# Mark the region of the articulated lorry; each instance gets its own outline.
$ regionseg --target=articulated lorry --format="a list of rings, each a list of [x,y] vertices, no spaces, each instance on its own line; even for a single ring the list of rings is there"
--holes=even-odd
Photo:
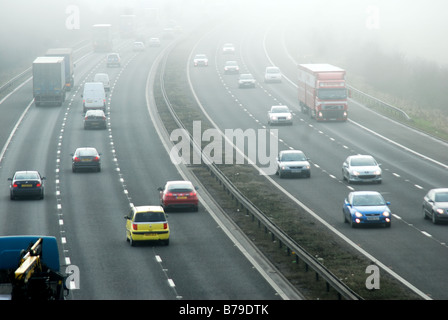
[[[33,91],[34,101],[36,106],[45,105],[61,105],[65,101],[66,93],[65,61],[64,57],[37,57],[33,63]]]
[[[54,48],[47,50],[46,55],[46,56],[59,57],[57,56],[64,57],[65,65],[65,77],[66,77],[65,81],[66,91],[71,91],[71,87],[72,89],[74,85],[74,69],[73,54],[73,50],[70,48]]]
[[[345,78],[346,72],[342,68],[327,64],[300,64],[298,67],[298,98],[302,113],[308,114],[318,121],[346,121],[348,116],[347,91]]]

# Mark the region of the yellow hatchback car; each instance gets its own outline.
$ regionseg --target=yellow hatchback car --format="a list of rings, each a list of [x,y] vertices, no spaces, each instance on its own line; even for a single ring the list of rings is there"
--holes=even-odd
[[[159,241],[167,245],[169,244],[170,231],[169,226],[165,212],[161,206],[133,206],[127,216],[124,217],[126,221],[126,240],[130,242],[131,246],[135,246],[136,242],[145,241]]]

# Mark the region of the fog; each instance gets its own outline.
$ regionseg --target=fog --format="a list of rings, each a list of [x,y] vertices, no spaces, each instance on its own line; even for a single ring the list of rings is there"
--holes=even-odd
[[[110,0],[0,0],[0,74],[14,67],[21,68],[31,63],[35,56],[42,55],[48,47],[68,45],[89,36],[89,27],[94,23],[109,22],[122,13],[140,13],[143,7],[159,7],[165,17],[176,19],[182,24],[193,15],[197,18],[195,22],[205,21],[214,15],[250,17],[255,15],[268,23],[279,17],[283,23],[290,22],[292,28],[299,27],[298,34],[308,38],[309,45],[313,46],[312,40],[321,41],[314,44],[320,47],[324,43],[340,44],[342,48],[336,52],[343,53],[356,47],[367,43],[392,54],[396,53],[411,58],[420,58],[443,65],[448,65],[448,45],[445,39],[445,32],[448,28],[448,21],[445,17],[448,6],[447,0],[302,0],[239,0]],[[318,37],[313,39],[310,35]]]

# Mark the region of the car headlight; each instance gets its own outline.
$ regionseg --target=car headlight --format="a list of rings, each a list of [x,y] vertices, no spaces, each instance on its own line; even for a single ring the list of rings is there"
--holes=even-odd
[[[355,216],[359,218],[364,216],[363,215],[363,214],[359,212],[355,212]]]
[[[390,213],[388,211],[384,211],[382,214],[383,216],[388,217],[390,216]]]
[[[379,170],[377,170],[373,172],[375,173],[373,174],[377,175],[381,175],[381,171]]]
[[[436,210],[437,213],[442,214],[444,213],[444,210],[440,208]]]
[[[360,173],[357,171],[352,171],[352,175],[358,176]]]

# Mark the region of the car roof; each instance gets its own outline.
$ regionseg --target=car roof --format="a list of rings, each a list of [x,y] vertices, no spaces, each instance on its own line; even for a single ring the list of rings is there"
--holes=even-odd
[[[435,188],[431,190],[435,192],[437,193],[440,192],[448,192],[448,188]]]
[[[91,109],[86,111],[86,115],[89,114],[95,114],[97,113],[104,114],[104,111],[100,109]]]
[[[280,153],[303,153],[303,151],[299,150],[281,150]]]
[[[187,180],[174,180],[170,181],[167,181],[166,183],[167,185],[176,184],[192,184],[192,182]]]
[[[76,151],[86,150],[97,151],[96,148],[92,147],[79,147],[75,149],[77,150]]]
[[[365,191],[352,191],[351,194],[354,195],[371,195],[375,194],[376,195],[380,195],[382,196],[380,192],[376,191],[367,191],[363,190]]]
[[[273,108],[285,108],[289,109],[288,106],[284,105],[275,105],[271,106],[271,110]]]
[[[161,206],[155,205],[145,205],[141,206],[134,206],[133,208],[135,209],[136,213],[143,212],[164,212],[163,208]]]
[[[14,177],[15,175],[26,174],[36,174],[40,176],[39,172],[34,170],[25,170],[21,171],[17,171],[14,173]]]
[[[374,158],[373,156],[369,155],[363,155],[357,154],[359,155],[353,155],[349,156],[350,160],[352,158]]]

